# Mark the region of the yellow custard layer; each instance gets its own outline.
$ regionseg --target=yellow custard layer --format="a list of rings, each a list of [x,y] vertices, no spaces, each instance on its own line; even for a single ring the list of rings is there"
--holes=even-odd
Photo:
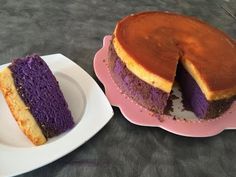
[[[35,120],[35,119],[29,110],[29,109],[22,100],[19,95],[15,86],[12,74],[9,68],[5,68],[0,74],[0,89],[1,89],[9,107],[17,123],[20,128],[24,133],[32,142],[33,144],[38,145],[44,144],[47,141],[40,128]]]

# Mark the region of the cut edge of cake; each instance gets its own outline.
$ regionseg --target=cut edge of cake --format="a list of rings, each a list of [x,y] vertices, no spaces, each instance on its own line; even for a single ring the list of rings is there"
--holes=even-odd
[[[232,88],[223,90],[212,90],[210,89],[205,81],[205,80],[202,79],[199,72],[194,66],[191,62],[191,61],[184,58],[181,58],[181,63],[188,72],[194,79],[195,80],[202,91],[207,99],[207,100],[211,101],[215,101],[228,98],[232,96],[236,95],[236,86]]]
[[[4,97],[17,123],[20,128],[24,133],[32,142],[33,144],[38,145],[44,144],[47,140],[32,114],[31,113],[28,108],[20,97],[15,86],[11,71],[8,67],[2,70],[0,74],[0,88],[2,91]]]

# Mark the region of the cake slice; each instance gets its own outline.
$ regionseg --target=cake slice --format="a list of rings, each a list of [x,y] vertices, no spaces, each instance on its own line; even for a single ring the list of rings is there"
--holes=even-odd
[[[144,12],[127,16],[118,22],[114,31],[111,43],[109,55],[112,74],[115,80],[122,89],[137,102],[148,109],[155,112],[162,114],[173,86],[177,73],[183,76],[180,84],[183,90],[184,97],[190,105],[197,116],[201,118],[213,118],[218,116],[228,108],[234,99],[236,94],[236,76],[235,72],[236,64],[236,46],[234,41],[228,36],[219,30],[195,18],[173,13],[165,12]],[[196,92],[192,92],[187,86],[193,84]],[[183,72],[177,72],[178,65],[180,65]]]
[[[0,73],[0,88],[14,117],[18,124],[21,129],[30,140],[36,145],[40,145],[45,143],[48,138],[55,136],[72,128],[74,125],[73,119],[71,113],[65,100],[63,94],[60,89],[57,81],[53,74],[45,62],[37,55],[32,55],[24,58],[16,59],[11,64]]]

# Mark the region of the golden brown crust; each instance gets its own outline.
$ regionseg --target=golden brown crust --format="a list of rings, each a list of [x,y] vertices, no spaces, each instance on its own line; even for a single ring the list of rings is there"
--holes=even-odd
[[[164,78],[145,69],[141,64],[137,62],[123,49],[121,44],[119,42],[116,37],[113,40],[113,44],[117,54],[121,60],[125,63],[127,68],[139,78],[143,80],[149,84],[164,91],[165,92],[169,93],[170,92],[173,85],[174,75],[171,82],[169,80]],[[177,63],[176,64],[177,66]]]
[[[24,103],[21,99],[15,87],[11,72],[9,68],[5,68],[0,74],[0,88],[2,91],[4,96],[13,116],[15,119],[18,125],[27,137],[36,145],[40,145],[45,143],[46,139],[37,123],[34,118],[32,114],[30,113],[29,109]]]
[[[184,66],[196,81],[208,100],[217,100],[230,97],[236,94],[236,77],[235,73],[236,63],[236,47],[235,42],[222,32],[215,28],[201,21],[194,18],[172,13],[160,12],[145,12],[133,15],[123,18],[117,25],[114,34],[113,44],[117,54],[121,59],[127,65],[128,69],[141,79],[154,86],[161,89],[166,92],[170,92],[174,79],[178,61],[181,60]]]

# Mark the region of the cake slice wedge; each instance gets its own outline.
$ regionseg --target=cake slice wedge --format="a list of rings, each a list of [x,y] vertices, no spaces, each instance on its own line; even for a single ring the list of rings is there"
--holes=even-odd
[[[36,145],[44,144],[48,138],[58,135],[74,127],[73,119],[70,111],[56,79],[44,60],[38,55],[25,56],[26,57],[13,60],[12,64],[0,72],[0,89],[1,89],[14,118],[21,129],[28,138]]]

